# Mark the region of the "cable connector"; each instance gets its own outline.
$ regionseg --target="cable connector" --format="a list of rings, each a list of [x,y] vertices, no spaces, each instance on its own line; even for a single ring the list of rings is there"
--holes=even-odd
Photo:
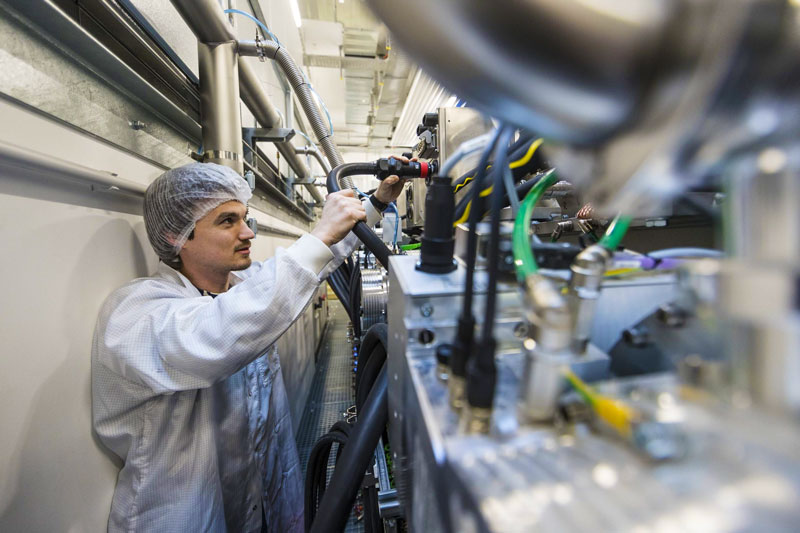
[[[450,358],[450,373],[448,381],[450,405],[454,410],[459,411],[464,405],[465,400],[466,370],[474,337],[475,322],[474,317],[470,316],[459,316],[456,337],[453,343]]]
[[[377,167],[376,177],[381,181],[392,175],[396,175],[405,178],[421,178],[425,179],[429,178],[435,174],[437,169],[435,163],[422,162],[412,161],[408,163],[403,163],[403,161],[391,157],[379,159],[376,163]]]
[[[488,432],[488,422],[493,404],[497,375],[496,366],[494,362],[494,356],[496,349],[496,342],[494,338],[485,339],[475,348],[476,355],[469,359],[467,371],[467,386],[466,395],[470,413],[478,414],[485,424],[481,424],[481,432]],[[474,421],[467,426],[476,427]],[[477,354],[487,355],[480,358]]]

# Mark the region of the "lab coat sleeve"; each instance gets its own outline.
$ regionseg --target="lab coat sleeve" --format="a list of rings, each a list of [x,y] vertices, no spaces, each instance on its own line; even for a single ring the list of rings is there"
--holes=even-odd
[[[157,393],[204,388],[233,374],[266,351],[303,311],[319,285],[319,270],[332,260],[333,255],[322,242],[319,248],[305,236],[287,250],[279,249],[275,257],[250,269],[249,276],[226,292],[214,298],[201,296],[189,297],[164,280],[152,279],[130,284],[110,297],[104,306],[99,319],[100,362],[127,379],[143,384]]]

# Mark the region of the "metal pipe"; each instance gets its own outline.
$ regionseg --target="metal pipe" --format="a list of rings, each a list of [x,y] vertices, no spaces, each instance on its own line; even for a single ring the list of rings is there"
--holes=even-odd
[[[201,103],[201,120],[204,151],[203,157],[204,161],[228,166],[243,175],[242,133],[239,103],[239,97],[237,44],[234,40],[228,42],[209,44],[198,42],[198,51]]]
[[[147,186],[122,179],[111,173],[96,170],[45,154],[0,141],[0,168],[5,168],[11,170],[25,170],[46,175],[52,178],[74,182],[91,186],[95,190],[124,193],[140,197],[144,195]]]
[[[173,5],[199,40],[206,43],[215,43],[236,40],[236,36],[225,15],[215,0],[172,0]],[[281,126],[281,120],[253,68],[243,60],[239,65],[239,89],[241,98],[262,127],[269,128]],[[294,151],[290,142],[277,142],[276,147],[289,165],[302,180],[311,179],[310,171]],[[313,184],[305,185],[317,203],[323,203],[324,199]]]
[[[244,167],[253,172],[264,189],[270,194],[272,198],[278,201],[288,207],[303,219],[309,222],[313,221],[313,218],[307,214],[304,210],[287,197],[274,185],[261,175],[261,174],[256,167],[244,160]]]
[[[295,153],[305,155],[310,155],[314,157],[318,162],[326,175],[331,172],[331,167],[327,160],[326,160],[315,146],[313,147],[308,146],[300,147],[295,147]]]
[[[288,52],[283,46],[273,41],[258,42],[257,54],[261,54],[276,61],[282,69],[295,92],[317,138],[319,143],[332,166],[339,166],[345,162],[332,139],[332,134],[325,125],[311,91],[309,83]],[[352,181],[347,177],[345,183],[348,188],[352,188]]]

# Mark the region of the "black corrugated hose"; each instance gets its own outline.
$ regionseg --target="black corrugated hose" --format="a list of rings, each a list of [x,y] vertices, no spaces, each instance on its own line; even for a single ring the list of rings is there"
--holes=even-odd
[[[308,506],[306,523],[311,522],[310,531],[314,533],[337,531],[343,531],[355,499],[367,469],[374,457],[375,450],[388,421],[388,393],[386,364],[385,363],[361,411],[344,448],[339,457],[328,487],[324,491],[318,508],[315,513]],[[309,512],[313,513],[309,521]]]

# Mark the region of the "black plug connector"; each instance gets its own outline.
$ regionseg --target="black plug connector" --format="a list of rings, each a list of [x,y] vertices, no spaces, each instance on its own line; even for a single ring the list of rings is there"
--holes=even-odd
[[[404,163],[400,160],[391,157],[379,159],[376,163],[377,167],[376,177],[381,181],[392,175],[396,175],[405,178],[421,178],[426,179],[432,176],[436,171],[436,165],[433,163],[412,161],[408,163]]]
[[[494,338],[489,338],[479,343],[475,350],[475,356],[468,360],[466,394],[468,404],[472,410],[482,409],[491,410],[493,403],[497,374],[494,358],[496,347],[496,342]]]

